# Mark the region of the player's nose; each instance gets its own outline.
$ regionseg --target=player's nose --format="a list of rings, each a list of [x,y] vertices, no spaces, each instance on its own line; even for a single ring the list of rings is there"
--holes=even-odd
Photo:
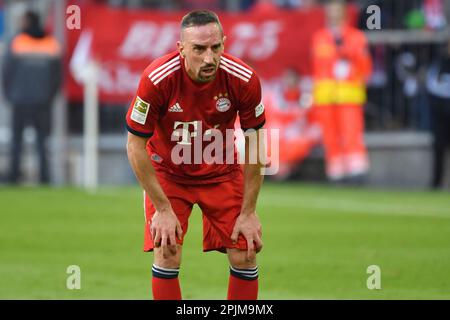
[[[211,49],[208,49],[205,54],[204,61],[205,64],[214,64],[214,55]]]

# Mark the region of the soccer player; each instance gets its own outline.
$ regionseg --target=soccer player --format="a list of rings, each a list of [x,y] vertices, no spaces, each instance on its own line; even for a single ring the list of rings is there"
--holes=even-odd
[[[137,93],[126,115],[128,134],[127,149],[129,161],[144,191],[145,222],[144,251],[154,251],[154,262],[152,268],[152,290],[154,299],[182,299],[178,278],[183,240],[188,228],[188,219],[194,204],[198,204],[203,214],[203,251],[216,250],[228,254],[230,268],[228,299],[257,299],[258,287],[258,271],[255,254],[263,247],[261,225],[256,212],[257,197],[263,180],[260,158],[255,164],[245,163],[242,168],[237,161],[236,150],[232,147],[232,161],[207,163],[202,159],[199,163],[197,155],[205,149],[207,137],[214,131],[226,136],[226,130],[234,129],[234,123],[238,113],[242,130],[252,133],[258,141],[258,129],[262,128],[265,122],[264,108],[261,102],[261,89],[260,82],[254,70],[238,59],[224,52],[225,37],[217,15],[209,11],[193,11],[183,17],[181,24],[181,35],[176,51],[157,59],[146,68],[141,78]],[[178,147],[193,151],[188,158],[193,160],[180,163],[173,157]],[[248,156],[259,154],[258,143],[250,143],[251,137],[246,138],[246,152]],[[200,144],[201,150],[196,149],[199,137],[206,137]],[[223,142],[223,150],[226,155],[227,144]]]

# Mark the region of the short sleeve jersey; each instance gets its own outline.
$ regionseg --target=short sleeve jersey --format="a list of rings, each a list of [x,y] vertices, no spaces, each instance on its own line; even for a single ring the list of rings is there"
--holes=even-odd
[[[239,168],[234,141],[233,129],[238,114],[242,130],[262,128],[265,121],[264,107],[261,101],[261,85],[259,79],[253,70],[239,59],[224,53],[221,57],[216,76],[212,81],[204,83],[193,81],[185,71],[184,58],[177,52],[173,52],[156,60],[147,67],[142,75],[137,92],[128,110],[126,117],[126,127],[131,134],[149,138],[147,145],[147,151],[154,167],[157,172],[179,183],[198,184],[221,182],[231,179]]]

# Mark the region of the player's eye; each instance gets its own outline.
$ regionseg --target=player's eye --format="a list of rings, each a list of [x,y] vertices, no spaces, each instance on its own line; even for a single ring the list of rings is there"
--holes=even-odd
[[[203,47],[196,47],[198,46],[194,47],[194,51],[197,53],[200,53],[204,51],[206,49]]]

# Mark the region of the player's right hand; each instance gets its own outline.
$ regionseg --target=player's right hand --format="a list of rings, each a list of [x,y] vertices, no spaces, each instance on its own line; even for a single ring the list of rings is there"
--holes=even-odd
[[[180,222],[171,208],[169,210],[163,211],[156,211],[153,216],[152,221],[150,227],[150,231],[152,235],[155,247],[161,247],[163,252],[163,256],[166,257],[176,254],[177,245],[176,241],[176,237],[181,240],[183,234]]]

